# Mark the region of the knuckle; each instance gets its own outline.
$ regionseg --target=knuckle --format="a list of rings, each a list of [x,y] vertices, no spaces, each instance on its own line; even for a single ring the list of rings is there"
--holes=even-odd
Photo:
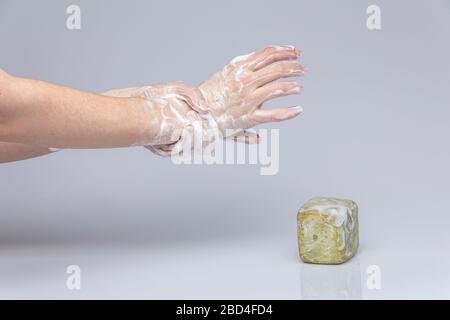
[[[267,46],[266,51],[267,53],[272,54],[276,52],[277,52],[278,48],[277,50],[278,46],[274,45],[272,45],[268,47]]]

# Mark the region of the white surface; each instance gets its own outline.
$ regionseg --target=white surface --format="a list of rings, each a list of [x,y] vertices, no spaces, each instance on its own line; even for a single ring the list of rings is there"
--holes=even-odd
[[[118,243],[74,245],[21,245],[9,248],[3,247],[0,252],[0,299],[23,299],[82,299],[115,298],[126,299],[296,299],[324,299],[328,298],[345,299],[445,298],[450,299],[449,262],[441,257],[439,252],[418,241],[411,247],[402,248],[394,244],[377,248],[363,244],[358,255],[346,264],[335,266],[326,266],[303,264],[296,258],[295,233],[288,236],[276,236],[208,241],[136,244],[122,244]],[[68,276],[65,272],[68,265],[77,264],[81,267],[81,290],[68,290],[65,283]],[[381,267],[381,290],[368,290],[366,268],[374,263]]]

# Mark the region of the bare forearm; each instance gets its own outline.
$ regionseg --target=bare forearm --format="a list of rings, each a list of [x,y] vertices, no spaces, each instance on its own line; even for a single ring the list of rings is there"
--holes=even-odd
[[[152,114],[151,106],[145,100],[138,98],[116,98],[88,93],[45,82],[3,75],[0,87],[0,141],[12,142],[60,148],[86,148],[123,147],[133,145],[147,145],[158,132],[159,126],[151,125],[159,119],[151,119],[152,115],[157,117],[156,113]]]
[[[45,147],[34,146],[17,143],[0,142],[0,163],[4,163],[11,162],[33,158],[45,155],[51,153],[55,151]]]

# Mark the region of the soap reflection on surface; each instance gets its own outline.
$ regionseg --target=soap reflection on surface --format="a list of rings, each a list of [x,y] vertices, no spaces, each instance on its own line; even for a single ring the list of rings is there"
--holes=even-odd
[[[361,278],[361,270],[359,261],[355,258],[345,263],[340,265],[301,264],[301,298],[307,300],[317,299],[320,300],[351,300],[362,299]]]

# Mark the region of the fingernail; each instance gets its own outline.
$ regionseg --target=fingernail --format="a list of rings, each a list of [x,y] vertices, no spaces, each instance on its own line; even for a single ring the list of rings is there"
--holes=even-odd
[[[301,76],[305,75],[306,71],[305,72],[305,67],[301,65],[299,66],[295,69],[293,71],[294,74],[297,75]]]
[[[297,86],[290,90],[288,93],[292,93],[292,94],[296,93],[300,93],[302,91],[303,87],[304,86],[298,85]]]
[[[296,107],[291,107],[296,110],[297,114],[299,114],[303,112],[303,108],[300,106],[294,106]]]

